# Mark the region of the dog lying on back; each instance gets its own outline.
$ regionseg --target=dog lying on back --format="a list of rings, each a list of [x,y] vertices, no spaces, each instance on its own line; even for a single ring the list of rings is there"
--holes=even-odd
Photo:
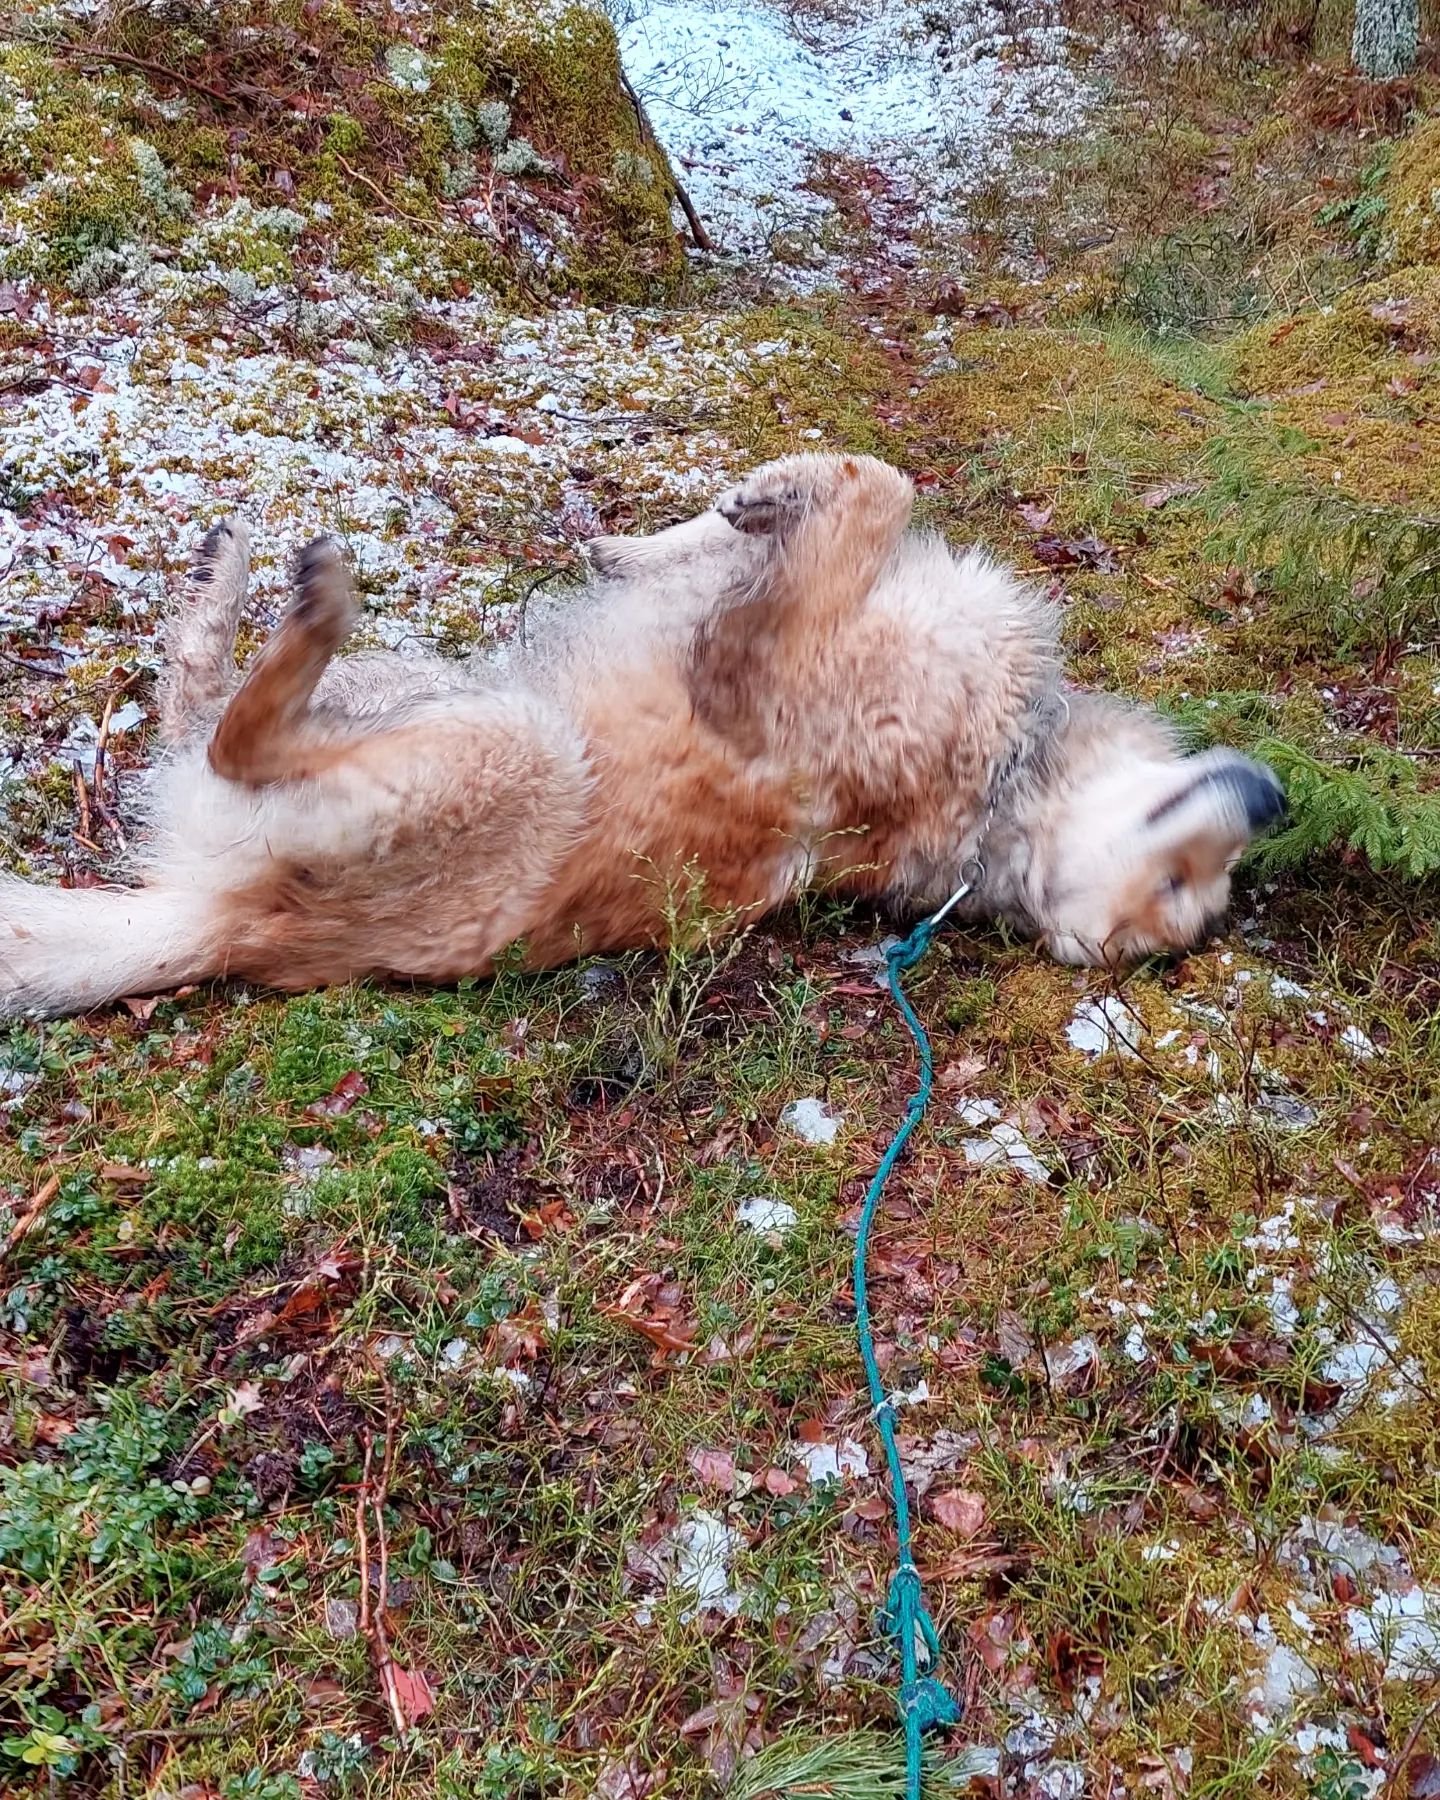
[[[153,775],[148,839],[132,889],[59,890],[0,877],[0,1016],[69,1012],[227,974],[288,991],[375,975],[439,982],[483,974],[519,940],[529,967],[668,940],[685,929],[741,929],[810,887],[930,911],[968,882],[963,915],[1001,917],[1067,963],[1111,965],[1200,943],[1225,912],[1233,863],[1284,804],[1271,771],[1227,750],[1186,757],[1153,713],[1062,687],[1054,615],[1034,592],[976,550],[956,555],[939,538],[907,531],[914,491],[902,474],[871,458],[805,455],[765,465],[700,517],[646,539],[600,539],[588,548],[593,576],[583,596],[555,606],[510,659],[414,660],[384,653],[335,658],[355,611],[339,555],[324,541],[304,551],[289,615],[238,680],[233,647],[248,576],[247,532],[233,520],[206,537],[172,625],[159,714],[168,751]]]

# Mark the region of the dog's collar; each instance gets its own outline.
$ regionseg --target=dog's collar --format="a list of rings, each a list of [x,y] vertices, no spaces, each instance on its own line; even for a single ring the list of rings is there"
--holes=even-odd
[[[1021,716],[1022,721],[988,771],[981,819],[971,835],[970,845],[960,865],[960,884],[931,918],[935,924],[982,887],[987,875],[985,857],[995,826],[1009,813],[1024,777],[1051,748],[1062,724],[1069,721],[1069,705],[1062,689],[1049,678],[1036,687]]]

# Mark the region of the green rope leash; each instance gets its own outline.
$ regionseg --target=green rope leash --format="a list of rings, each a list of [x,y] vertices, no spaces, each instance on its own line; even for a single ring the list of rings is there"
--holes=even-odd
[[[933,1090],[933,1060],[928,1036],[904,993],[901,976],[923,958],[943,917],[972,889],[968,880],[935,915],[921,922],[906,939],[886,950],[888,988],[917,1047],[920,1079],[916,1093],[907,1102],[904,1118],[879,1164],[862,1208],[854,1259],[854,1288],[857,1334],[878,1431],[884,1447],[895,1515],[898,1551],[897,1569],[890,1585],[885,1616],[886,1629],[898,1642],[902,1671],[900,1705],[906,1740],[907,1800],[922,1800],[922,1736],[926,1728],[955,1724],[961,1716],[961,1706],[934,1673],[942,1656],[938,1635],[925,1605],[920,1576],[913,1557],[911,1517],[896,1435],[897,1413],[887,1398],[876,1356],[869,1301],[867,1267],[872,1229],[887,1182],[911,1134],[926,1112]],[[927,1674],[920,1675],[917,1634],[925,1649]]]

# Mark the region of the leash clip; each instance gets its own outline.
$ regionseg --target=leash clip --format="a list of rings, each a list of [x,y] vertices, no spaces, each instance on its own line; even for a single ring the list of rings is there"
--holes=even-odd
[[[983,867],[977,858],[971,857],[962,868],[963,879],[961,884],[935,913],[931,917],[929,922],[932,926],[940,923],[952,909],[972,893],[978,884],[978,879],[983,876]]]

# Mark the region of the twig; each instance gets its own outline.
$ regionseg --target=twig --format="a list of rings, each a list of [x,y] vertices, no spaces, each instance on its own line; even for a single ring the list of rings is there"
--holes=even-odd
[[[371,190],[389,210],[401,218],[427,231],[436,230],[436,222],[421,219],[399,207],[371,177],[351,166],[344,157],[335,151],[335,160],[345,173]]]
[[[364,1460],[361,1483],[356,1504],[356,1527],[357,1545],[360,1568],[360,1596],[358,1628],[368,1641],[370,1631],[369,1608],[369,1565],[367,1528],[365,1512],[368,1499],[373,1450],[372,1440],[368,1429],[364,1435]]]
[[[49,1204],[58,1192],[60,1185],[60,1176],[57,1172],[44,1183],[14,1225],[0,1254],[0,1261],[5,1260],[40,1220]]]
[[[387,1499],[394,1458],[395,1420],[391,1393],[387,1379],[384,1383],[386,1410],[385,1442],[379,1486],[372,1498],[379,1549],[379,1599],[375,1615],[375,1640],[379,1655],[379,1668],[382,1684],[397,1731],[403,1735],[408,1728],[405,1712],[399,1701],[384,1614],[388,1598],[388,1541],[383,1510]]]
[[[105,797],[105,755],[108,744],[111,722],[116,702],[138,677],[138,670],[122,682],[107,698],[97,735],[93,781],[95,804],[103,821],[117,839],[123,849],[129,847],[126,835],[118,820],[109,809]]]
[[[110,49],[94,44],[56,44],[49,47],[53,54],[132,67],[202,94],[229,109],[237,109],[238,103],[234,97],[192,77],[161,64],[123,51]]]
[[[1388,1800],[1429,1724],[1440,1709],[1440,1697],[1424,1708],[1411,1729],[1404,1744],[1393,1760],[1385,1781],[1379,1792],[1378,1800]]]
[[[388,1539],[384,1518],[394,1451],[394,1416],[387,1382],[385,1442],[379,1478],[372,1485],[373,1437],[367,1427],[364,1436],[364,1466],[357,1508],[357,1540],[360,1559],[361,1589],[359,1628],[367,1640],[378,1680],[396,1731],[403,1736],[409,1728],[399,1697],[385,1619],[388,1590]],[[379,1558],[378,1595],[372,1612],[369,1602],[369,1542],[365,1517],[367,1504],[373,1514]]]
[[[667,154],[665,161],[674,195],[684,214],[696,247],[704,252],[714,252],[715,245]],[[622,69],[620,77],[623,88],[634,109],[642,142],[658,148],[642,101],[627,75]]]
[[[69,673],[63,665],[58,667],[40,663],[7,651],[0,650],[0,659],[28,673],[51,679],[62,679]],[[9,571],[0,571],[1,575]]]
[[[78,765],[73,765],[72,772],[76,800],[80,815],[80,824],[77,836],[87,844],[93,841],[88,791]]]

